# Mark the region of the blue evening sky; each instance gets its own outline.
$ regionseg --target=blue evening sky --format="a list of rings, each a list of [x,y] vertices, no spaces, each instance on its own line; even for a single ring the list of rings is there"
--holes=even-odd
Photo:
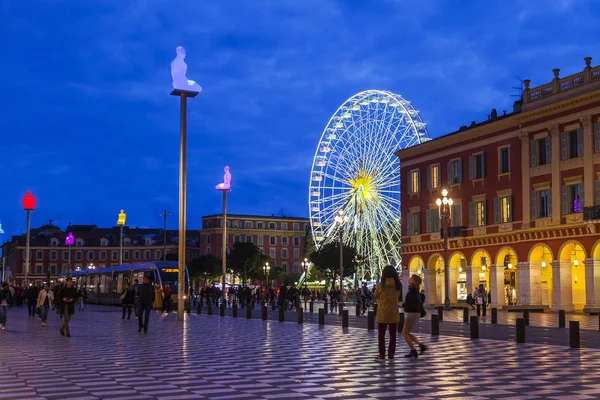
[[[511,110],[518,78],[530,78],[533,86],[552,80],[552,68],[562,68],[561,76],[583,70],[585,55],[594,57],[593,66],[600,62],[598,2],[569,0],[472,1],[428,0],[184,0],[0,0],[0,39],[2,55],[0,66],[0,220],[7,235],[25,232],[25,214],[21,209],[21,198],[29,188],[39,201],[32,218],[33,227],[50,219],[64,228],[68,223],[113,226],[120,208],[127,210],[129,226],[161,227],[160,212],[166,207],[173,215],[167,226],[177,228],[179,118],[178,99],[170,96],[171,82],[169,67],[178,44],[187,48],[188,76],[203,85],[204,91],[188,105],[188,228],[199,228],[201,215],[221,212],[221,197],[213,187],[222,180],[223,165],[231,165],[233,190],[229,197],[229,212],[307,216],[307,188],[313,153],[325,124],[339,105],[352,95],[365,89],[383,89],[401,94],[416,105],[434,137],[486,118],[492,108]]]

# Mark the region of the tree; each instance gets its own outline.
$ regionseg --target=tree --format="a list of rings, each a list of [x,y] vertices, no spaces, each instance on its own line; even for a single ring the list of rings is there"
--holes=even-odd
[[[310,260],[321,273],[329,280],[333,280],[339,275],[340,267],[340,253],[339,245],[336,241],[325,245],[318,250],[311,253],[309,257]],[[355,272],[356,267],[353,261],[356,255],[356,251],[353,247],[343,246],[343,255],[344,277],[351,277]]]
[[[248,278],[261,278],[263,274],[262,267],[268,258],[267,256],[261,255],[258,248],[253,243],[245,242],[236,242],[227,259],[227,264],[237,273],[242,275],[244,284]]]
[[[217,257],[211,254],[206,254],[192,260],[187,263],[188,271],[191,279],[209,279],[213,280],[216,279],[222,275],[222,271],[221,260]]]
[[[303,253],[305,257],[311,254],[316,251],[316,249],[310,225],[308,225],[305,230],[305,237]]]

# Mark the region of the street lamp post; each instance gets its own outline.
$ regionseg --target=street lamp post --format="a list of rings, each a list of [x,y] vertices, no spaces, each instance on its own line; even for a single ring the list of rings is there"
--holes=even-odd
[[[450,304],[449,291],[450,293],[450,284],[448,258],[448,230],[449,220],[451,216],[451,208],[454,200],[448,196],[448,191],[443,188],[442,193],[443,197],[436,200],[436,203],[439,209],[439,216],[443,224],[444,242],[444,270],[445,296],[444,305],[447,310],[451,309]]]
[[[23,208],[27,213],[26,220],[26,249],[25,272],[25,286],[28,287],[29,279],[30,256],[29,252],[30,242],[30,221],[31,213],[35,208],[35,198],[32,196],[30,191],[27,191],[26,195],[22,198],[22,202]]]
[[[222,206],[223,210],[222,217],[223,224],[222,231],[222,287],[223,301],[225,301],[225,286],[226,268],[227,246],[227,215],[226,211],[227,205],[227,192],[230,191],[231,174],[229,171],[229,166],[225,166],[224,170],[225,174],[224,175],[223,182],[215,186],[217,190],[222,192],[223,196]]]
[[[2,270],[0,283],[5,281],[5,272],[6,268],[5,261],[5,252],[3,248],[2,251]],[[4,232],[2,228],[2,224],[0,222],[0,235],[4,234]],[[1,244],[1,240],[0,242]]]
[[[338,227],[339,238],[340,252],[340,291],[339,302],[340,306],[343,306],[343,224],[349,217],[345,216],[343,210],[340,210],[338,214],[335,218],[335,222],[337,223]]]
[[[119,261],[119,265],[123,265],[123,228],[125,224],[126,220],[126,214],[125,214],[123,209],[122,208],[118,216],[117,224],[120,228],[120,246]]]
[[[268,289],[269,285],[269,281],[268,276],[269,278],[270,267],[268,262],[267,261],[264,267],[263,265],[263,270],[266,275],[266,286]]]
[[[304,258],[304,260],[301,264],[304,274],[304,284],[305,288],[307,287],[308,271],[308,267],[309,263],[307,258]]]

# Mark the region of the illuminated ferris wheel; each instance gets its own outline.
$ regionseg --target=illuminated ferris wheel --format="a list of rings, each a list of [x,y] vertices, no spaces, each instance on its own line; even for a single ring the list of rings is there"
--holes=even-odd
[[[316,149],[311,172],[309,190],[309,206],[312,234],[317,248],[337,240],[339,233],[335,220],[341,211],[345,217],[341,219],[344,244],[356,248],[359,259],[357,279],[375,279],[382,268],[389,264],[398,266],[401,261],[399,249],[400,237],[400,164],[393,152],[430,140],[426,127],[417,110],[406,100],[399,95],[387,91],[369,90],[354,95],[340,106],[326,125]]]

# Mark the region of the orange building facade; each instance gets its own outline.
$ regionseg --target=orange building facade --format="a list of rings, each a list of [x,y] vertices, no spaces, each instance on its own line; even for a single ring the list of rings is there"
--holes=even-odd
[[[600,311],[600,235],[596,232],[600,221],[600,66],[592,67],[589,56],[582,71],[561,79],[556,68],[551,82],[531,89],[527,79],[521,100],[515,103],[513,112],[500,115],[493,109],[487,121],[466,126],[453,133],[397,152],[401,165],[402,267],[408,274],[417,273],[423,277],[427,304],[442,304],[445,297],[444,280],[444,240],[436,201],[445,187],[453,201],[450,217],[448,263],[450,282],[449,298],[452,304],[462,303],[477,285],[483,284],[491,294],[492,307],[522,309],[583,310],[590,313]]]

